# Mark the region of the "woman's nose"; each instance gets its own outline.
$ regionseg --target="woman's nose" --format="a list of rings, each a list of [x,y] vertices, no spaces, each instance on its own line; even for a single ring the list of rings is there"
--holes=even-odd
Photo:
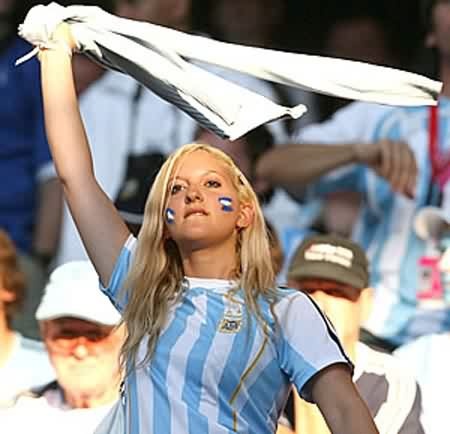
[[[190,186],[186,192],[185,201],[188,204],[197,201],[202,201],[203,197],[200,191],[197,187],[193,186]]]

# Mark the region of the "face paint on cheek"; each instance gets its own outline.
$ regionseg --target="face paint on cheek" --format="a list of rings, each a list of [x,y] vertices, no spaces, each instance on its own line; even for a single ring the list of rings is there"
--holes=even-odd
[[[218,200],[222,207],[222,210],[226,212],[232,212],[233,210],[232,203],[232,199],[228,197],[220,197]]]
[[[175,221],[175,211],[170,208],[167,208],[165,213],[166,221],[169,224],[173,224]]]

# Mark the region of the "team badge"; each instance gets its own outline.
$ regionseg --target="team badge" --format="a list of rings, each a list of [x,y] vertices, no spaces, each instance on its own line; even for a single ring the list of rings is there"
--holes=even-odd
[[[225,310],[224,315],[219,324],[219,332],[226,333],[237,333],[241,330],[243,321],[243,316],[242,307],[240,303],[234,300],[229,296],[227,296],[228,304]]]

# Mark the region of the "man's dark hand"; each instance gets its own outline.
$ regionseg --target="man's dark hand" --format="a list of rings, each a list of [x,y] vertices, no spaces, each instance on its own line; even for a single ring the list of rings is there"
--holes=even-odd
[[[415,193],[418,170],[415,157],[408,144],[398,141],[382,140],[376,143],[358,144],[354,147],[357,161],[370,167],[380,176],[384,178],[390,183],[393,190],[398,193],[403,194],[410,198],[414,197]]]

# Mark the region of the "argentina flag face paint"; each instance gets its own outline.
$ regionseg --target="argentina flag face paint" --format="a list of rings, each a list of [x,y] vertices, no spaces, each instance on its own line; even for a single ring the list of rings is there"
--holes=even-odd
[[[167,208],[166,211],[166,222],[169,224],[173,224],[175,221],[175,212],[173,209],[169,208]]]
[[[220,197],[218,200],[222,207],[222,210],[226,212],[232,212],[233,210],[232,203],[232,199],[229,197]]]

